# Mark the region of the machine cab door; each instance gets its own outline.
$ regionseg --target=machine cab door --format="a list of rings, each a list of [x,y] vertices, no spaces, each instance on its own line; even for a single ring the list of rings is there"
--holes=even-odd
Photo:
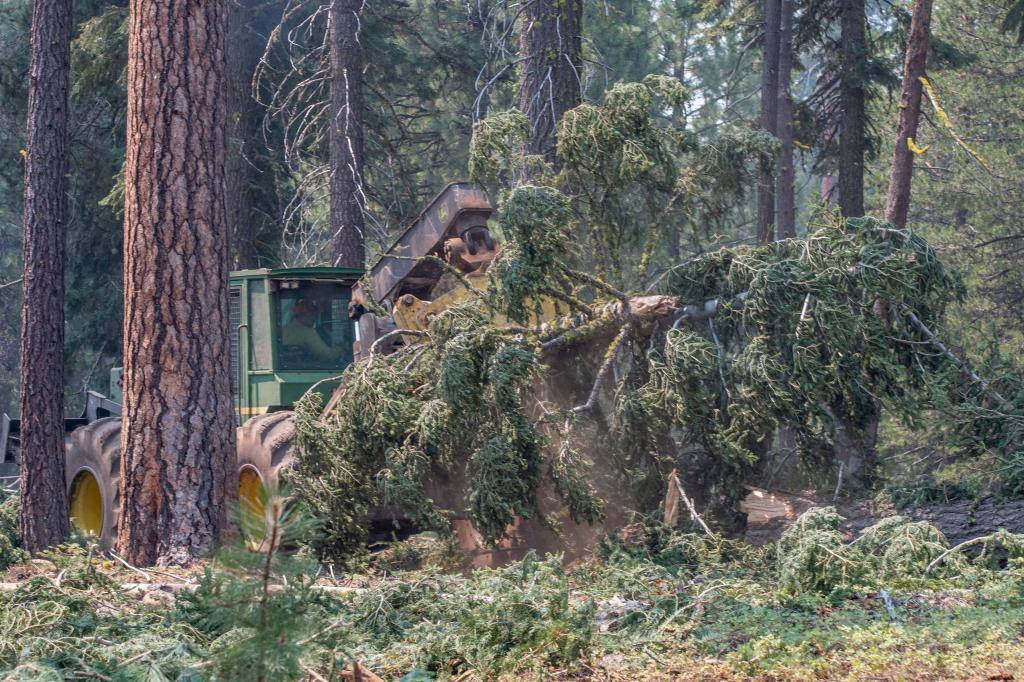
[[[275,337],[277,349],[277,367],[279,371],[313,371],[340,370],[352,362],[352,348],[354,340],[354,326],[349,316],[348,308],[351,297],[351,284],[335,281],[317,280],[275,279],[274,311]]]

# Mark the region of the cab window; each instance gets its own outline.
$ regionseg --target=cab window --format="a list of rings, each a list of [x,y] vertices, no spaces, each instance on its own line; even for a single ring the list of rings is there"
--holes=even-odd
[[[277,284],[275,317],[279,368],[284,369],[301,370],[339,369],[348,365],[352,360],[353,325],[347,314],[351,288],[340,283],[293,280],[280,280]]]

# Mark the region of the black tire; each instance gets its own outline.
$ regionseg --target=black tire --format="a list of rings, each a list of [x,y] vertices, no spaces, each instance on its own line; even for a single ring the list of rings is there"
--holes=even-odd
[[[294,411],[280,411],[254,416],[237,429],[237,461],[240,484],[245,471],[255,471],[264,487],[275,486],[279,481],[279,473],[293,462]]]
[[[111,547],[116,539],[120,505],[119,489],[120,443],[121,417],[107,417],[95,421],[72,432],[67,442],[66,455],[66,484],[70,503],[76,494],[76,489],[91,476],[97,484],[102,501],[102,520],[98,525],[100,543]],[[245,470],[255,471],[262,485],[277,485],[280,471],[291,465],[294,430],[294,414],[290,410],[255,416],[237,429],[237,469],[240,481]]]
[[[102,520],[92,525],[102,544],[111,547],[116,540],[120,503],[119,493],[120,439],[121,417],[106,417],[72,431],[66,443],[65,473],[69,504],[73,510],[76,496],[83,492],[90,476],[95,481],[101,498]]]

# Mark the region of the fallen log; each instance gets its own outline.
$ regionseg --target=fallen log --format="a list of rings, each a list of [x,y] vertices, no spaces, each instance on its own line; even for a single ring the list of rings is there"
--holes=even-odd
[[[849,536],[855,536],[868,527],[887,517],[898,515],[930,523],[944,534],[952,546],[1003,530],[1024,534],[1024,500],[1005,500],[989,498],[981,500],[964,500],[918,505],[901,509],[877,508],[869,502],[861,501],[839,507],[838,511],[846,519],[840,528]],[[758,545],[777,539],[785,528],[803,512],[814,506],[831,506],[831,502],[825,499],[816,500],[809,497],[749,487],[751,491],[741,504],[741,510],[747,514],[748,523],[746,540]]]
[[[551,332],[542,339],[541,349],[546,352],[560,350],[605,335],[610,335],[628,324],[639,326],[663,320],[671,321],[673,327],[685,322],[702,321],[716,317],[722,302],[718,297],[698,304],[684,304],[676,297],[665,295],[632,296],[625,300],[606,303],[595,307],[593,317],[586,319],[575,316],[561,318],[547,325]],[[733,298],[733,303],[742,303],[747,296],[744,291]]]
[[[864,514],[859,515],[852,509],[847,512],[848,519],[847,524],[851,531],[858,531],[876,522],[885,516],[896,514],[909,517],[917,521],[925,521],[935,526],[944,534],[951,545],[955,545],[1003,530],[1015,533],[1024,533],[1024,500],[1004,500],[993,497],[981,500],[965,500],[914,506],[885,514],[880,514],[866,505],[862,506]]]

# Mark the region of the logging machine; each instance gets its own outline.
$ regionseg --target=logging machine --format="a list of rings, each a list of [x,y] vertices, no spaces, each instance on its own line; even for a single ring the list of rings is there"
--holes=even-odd
[[[473,294],[457,281],[480,284],[485,270],[498,253],[487,224],[494,211],[481,189],[467,183],[452,183],[441,192],[371,268],[369,293],[357,286],[362,270],[322,267],[243,270],[231,274],[228,293],[232,335],[231,352],[232,389],[237,420],[237,478],[240,503],[259,508],[263,486],[276,481],[281,470],[291,464],[294,429],[293,405],[309,390],[320,392],[327,401],[325,412],[335,408],[329,394],[337,389],[342,370],[354,360],[390,350],[406,341],[396,330],[424,330],[433,314]],[[116,537],[119,509],[121,368],[111,369],[109,397],[88,390],[83,415],[65,419],[66,477],[72,522],[79,531],[96,535],[108,545]],[[18,465],[20,420],[3,415],[0,424],[0,476],[15,477]],[[371,299],[389,315],[368,313]]]

